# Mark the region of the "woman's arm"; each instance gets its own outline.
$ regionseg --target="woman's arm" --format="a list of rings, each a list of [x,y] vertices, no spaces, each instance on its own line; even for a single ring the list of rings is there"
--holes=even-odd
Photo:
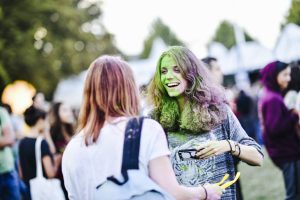
[[[2,129],[2,135],[0,135],[0,148],[4,148],[4,147],[12,145],[14,143],[15,135],[13,130],[12,127],[8,113],[3,109],[0,109],[0,118],[1,124],[0,128]]]
[[[243,161],[251,165],[260,166],[262,166],[263,162],[263,155],[257,151],[257,149],[252,146],[249,146],[237,143],[233,141],[229,141],[231,146],[232,152],[231,150],[232,155],[236,156],[237,157]]]
[[[50,131],[49,124],[48,124],[43,133],[44,136],[49,146],[51,153],[54,154],[56,153],[56,149],[53,141],[51,137]]]
[[[49,145],[47,141],[45,140],[43,140],[41,144],[41,145],[42,163],[45,170],[45,172],[48,178],[54,178],[61,163],[61,159],[62,155],[60,154],[52,154],[49,148]]]
[[[0,148],[4,148],[4,147],[12,145],[14,142],[14,135],[12,129],[8,126],[4,126],[0,127],[2,128],[2,135],[0,135]]]
[[[262,165],[263,161],[263,157],[261,153],[255,148],[251,146],[244,145],[231,140],[223,140],[219,141],[210,141],[205,144],[199,145],[198,150],[199,150],[197,154],[195,155],[200,159],[204,159],[213,156],[219,155],[223,153],[228,152],[237,157],[243,161],[251,165],[260,166]]]
[[[223,122],[222,127],[222,132],[217,134],[222,134],[224,138],[228,138],[228,140],[222,140],[218,141],[216,140],[205,143],[198,146],[198,151],[197,156],[201,159],[217,155],[228,152],[237,157],[243,161],[251,165],[261,166],[263,162],[263,155],[261,149],[261,147],[257,144],[253,138],[249,137],[230,108],[228,106],[228,118]]]
[[[61,155],[55,155],[54,163],[53,164],[51,157],[49,155],[42,157],[42,161],[45,171],[45,172],[48,178],[54,178],[57,172],[59,165],[60,167],[60,162],[57,160],[61,160]]]
[[[208,184],[203,187],[202,186],[198,187],[187,187],[179,185],[177,181],[173,170],[171,164],[170,159],[166,156],[161,156],[150,161],[149,167],[150,177],[159,185],[166,191],[173,196],[177,200],[200,200],[204,199],[211,200],[215,200],[220,199],[222,192],[222,188],[214,185]]]

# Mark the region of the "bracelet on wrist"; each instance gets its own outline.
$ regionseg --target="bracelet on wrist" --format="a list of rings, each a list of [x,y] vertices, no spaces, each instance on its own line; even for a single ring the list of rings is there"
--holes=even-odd
[[[237,143],[233,141],[234,150],[232,147],[231,152],[232,156],[234,153],[236,153],[237,149],[236,145],[237,147]]]
[[[226,139],[226,141],[227,141],[230,148],[230,151],[228,152],[232,153],[232,147],[230,141]]]
[[[241,153],[241,149],[239,144],[237,144],[239,151],[237,156],[239,159],[239,157]]]
[[[236,153],[237,152],[237,148],[238,144],[237,142],[234,142],[234,152],[232,153]]]

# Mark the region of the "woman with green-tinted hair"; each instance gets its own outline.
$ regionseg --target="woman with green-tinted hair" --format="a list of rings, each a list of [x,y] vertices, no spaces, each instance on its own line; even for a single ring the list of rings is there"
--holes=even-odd
[[[218,183],[227,172],[230,180],[235,178],[235,162],[241,160],[251,165],[255,165],[259,166],[262,164],[263,156],[260,146],[251,138],[246,134],[228,105],[222,86],[215,82],[211,75],[202,62],[187,48],[179,46],[173,46],[163,52],[158,61],[155,74],[148,88],[148,97],[151,103],[154,107],[151,117],[160,122],[167,134],[171,151],[172,149],[171,159],[176,176],[180,183],[187,186],[193,186],[208,183]],[[222,199],[232,200],[236,199],[236,190],[235,185],[231,185],[223,194]]]

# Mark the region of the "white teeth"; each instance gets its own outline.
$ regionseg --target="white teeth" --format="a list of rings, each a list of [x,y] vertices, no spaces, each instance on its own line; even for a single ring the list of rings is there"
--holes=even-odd
[[[166,85],[169,87],[174,87],[179,85],[179,83],[170,83]]]

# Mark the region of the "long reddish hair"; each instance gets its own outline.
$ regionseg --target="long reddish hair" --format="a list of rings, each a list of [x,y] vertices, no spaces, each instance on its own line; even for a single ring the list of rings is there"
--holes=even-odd
[[[96,141],[99,136],[102,127],[107,117],[112,117],[129,116],[127,117],[137,116],[139,112],[139,100],[137,87],[133,75],[132,71],[126,62],[117,57],[109,56],[101,56],[92,62],[89,68],[85,82],[84,89],[83,102],[80,110],[79,117],[78,131],[84,130],[86,145]]]

